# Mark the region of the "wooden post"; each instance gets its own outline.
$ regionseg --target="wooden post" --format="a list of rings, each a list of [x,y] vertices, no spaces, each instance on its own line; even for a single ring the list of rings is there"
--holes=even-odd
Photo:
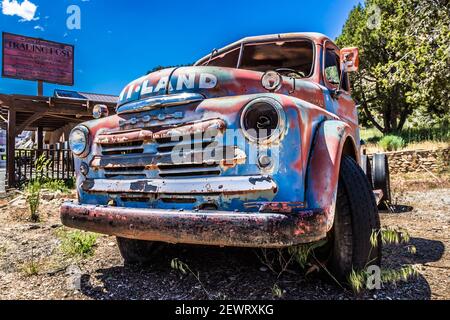
[[[61,169],[60,167],[60,163],[61,157],[60,159],[61,152],[61,148],[60,143],[56,143],[55,147],[56,151],[56,155],[57,173],[57,177],[58,181],[60,178],[60,173]]]
[[[34,159],[34,161],[38,159],[41,155],[41,151],[43,148],[43,134],[42,127],[38,127],[36,132],[37,146],[36,159]],[[43,81],[39,80],[37,82],[37,96],[43,96]]]
[[[33,179],[33,171],[35,171],[36,167],[36,163],[35,158],[36,160],[36,154],[33,149],[28,151],[25,151],[25,153],[27,156],[28,152],[30,156],[28,157],[26,156],[26,161],[30,161],[29,166],[29,170],[30,177],[28,181],[34,180]]]
[[[45,150],[46,158],[46,159],[50,159],[50,146],[47,146]],[[45,174],[46,178],[50,178],[49,172],[50,170],[49,166],[51,165],[47,163],[46,170]]]
[[[37,86],[37,95],[39,96],[43,96],[43,81],[39,80],[38,79]]]
[[[55,150],[54,152],[55,147],[54,144],[51,144],[49,148],[51,150],[50,152],[51,166],[52,170],[51,177],[53,179],[55,179]]]
[[[17,176],[19,177],[19,181],[20,183],[20,178],[23,176],[26,176],[27,172],[27,167],[26,162],[22,163],[22,159],[24,159],[26,158],[26,153],[24,158],[23,154],[23,150],[18,150],[18,157]],[[22,167],[24,170],[24,174],[22,175]]]
[[[43,143],[43,128],[38,126],[36,134],[37,144],[38,153],[37,155],[38,159],[41,155],[44,148]]]
[[[10,103],[9,108],[8,115],[7,138],[7,165],[8,187],[13,189],[16,185],[15,172],[15,149],[16,127],[16,111]]]
[[[68,180],[71,178],[70,169],[70,156],[69,145],[68,141],[65,141],[63,145],[64,153],[65,165],[66,171],[65,175],[65,179]]]

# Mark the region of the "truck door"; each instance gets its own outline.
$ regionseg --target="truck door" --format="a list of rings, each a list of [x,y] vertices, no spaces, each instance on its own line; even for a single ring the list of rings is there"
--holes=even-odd
[[[346,71],[342,78],[342,85],[341,82],[341,67],[338,48],[334,46],[330,41],[324,45],[323,74],[324,82],[328,92],[326,94],[326,109],[331,112],[339,116],[342,120],[346,122],[357,132],[358,130],[358,117],[355,103],[351,96],[349,80]]]

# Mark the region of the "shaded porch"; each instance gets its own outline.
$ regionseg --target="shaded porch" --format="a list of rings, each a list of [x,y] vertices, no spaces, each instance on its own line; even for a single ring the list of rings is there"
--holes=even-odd
[[[77,124],[93,119],[92,112],[95,104],[102,104],[108,107],[110,114],[114,114],[117,96],[85,93],[70,91],[55,91],[55,95],[51,97],[21,95],[13,94],[0,94],[0,127],[6,131],[6,188],[14,188],[27,181],[36,177],[36,161],[42,154],[50,163],[44,172],[47,177],[54,179],[70,179],[73,175],[73,157],[67,142],[70,132]],[[34,133],[31,138],[33,142],[31,148],[16,148],[16,139],[23,131],[29,131]]]

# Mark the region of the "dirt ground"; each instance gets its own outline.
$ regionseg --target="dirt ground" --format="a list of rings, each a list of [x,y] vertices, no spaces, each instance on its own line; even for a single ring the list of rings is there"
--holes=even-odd
[[[394,178],[396,213],[381,213],[382,222],[384,226],[405,228],[411,235],[411,244],[418,248],[415,254],[409,252],[404,245],[388,245],[383,250],[383,268],[398,268],[405,264],[414,264],[420,275],[408,281],[384,286],[381,290],[367,291],[357,296],[348,290],[344,290],[322,273],[313,273],[307,275],[294,264],[279,278],[265,267],[258,256],[262,252],[252,249],[231,249],[188,246],[173,246],[162,252],[150,266],[142,267],[124,266],[113,237],[99,236],[95,248],[95,253],[89,258],[71,258],[64,254],[60,248],[61,240],[59,234],[65,230],[59,221],[58,208],[67,196],[55,195],[47,196],[40,209],[43,221],[36,224],[25,221],[28,210],[23,199],[19,199],[8,205],[11,198],[0,200],[0,299],[199,299],[273,299],[273,289],[275,282],[281,290],[284,299],[450,299],[450,187],[447,180],[437,182],[435,178],[423,182],[419,176]],[[191,273],[185,274],[171,268],[171,261],[174,257],[186,263],[194,273],[198,273],[200,282]],[[29,266],[34,265],[32,273]]]

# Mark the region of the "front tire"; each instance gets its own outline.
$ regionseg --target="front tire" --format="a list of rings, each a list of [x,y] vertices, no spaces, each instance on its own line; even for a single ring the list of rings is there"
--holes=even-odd
[[[371,265],[380,265],[381,261],[381,246],[380,235],[378,238],[378,246],[374,248],[371,244],[370,239],[373,232],[380,230],[380,221],[376,201],[370,185],[363,171],[357,163],[350,156],[343,156],[341,163],[334,224],[329,236],[332,243],[331,256],[328,262],[328,266],[330,270],[338,280],[345,281],[353,270],[361,270]]]
[[[130,265],[135,264],[147,264],[151,262],[155,256],[157,254],[163,249],[164,243],[159,242],[139,240],[117,237],[117,242],[120,253],[123,258],[125,263]]]

